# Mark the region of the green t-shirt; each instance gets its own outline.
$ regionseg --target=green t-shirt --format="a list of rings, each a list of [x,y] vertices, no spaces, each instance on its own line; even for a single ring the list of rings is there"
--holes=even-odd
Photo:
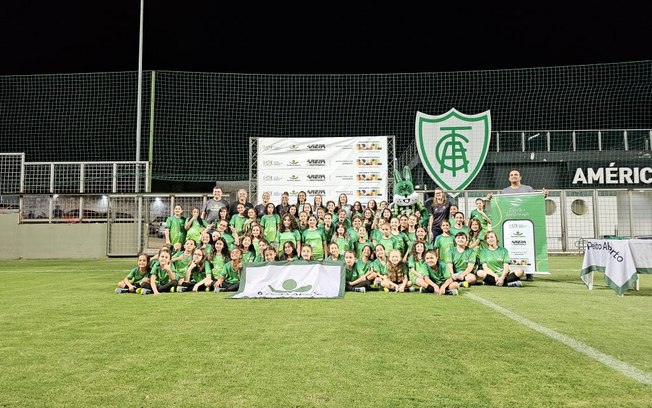
[[[354,248],[356,252],[356,259],[361,259],[362,257],[362,251],[365,246],[369,246],[372,250],[373,253],[373,243],[370,241],[360,242],[359,240],[354,242]]]
[[[434,248],[438,250],[439,259],[444,262],[447,263],[449,259],[449,253],[451,249],[455,246],[454,238],[452,235],[446,236],[442,234],[435,239]]]
[[[205,279],[206,277],[210,277],[211,275],[211,266],[209,262],[205,261],[202,269],[195,267],[191,273],[191,281],[196,283],[201,281]]]
[[[186,239],[192,239],[197,243],[201,242],[200,241],[200,237],[202,232],[208,224],[207,224],[203,219],[201,224],[196,218],[192,223],[191,227],[187,230],[186,237]]]
[[[184,244],[186,239],[186,233],[185,226],[186,220],[184,217],[178,218],[174,216],[171,216],[166,219],[165,228],[169,231],[170,245],[173,246],[178,243]]]
[[[141,272],[139,267],[134,267],[130,272],[127,277],[127,280],[131,283],[137,283],[141,282],[144,278],[149,277],[150,273],[151,273],[150,270],[146,270],[145,272]]]
[[[475,209],[471,211],[470,218],[468,219],[472,219],[474,218],[479,219],[482,230],[487,231],[488,231],[488,227],[489,223],[485,217],[476,210],[478,209]]]
[[[336,228],[335,224],[330,224],[332,225],[328,228],[324,225],[321,226],[321,227],[324,231],[326,237],[326,241],[329,242],[331,242],[332,238],[333,235],[336,229]]]
[[[355,265],[358,271],[360,276],[364,276],[365,275],[371,270],[372,262],[373,261],[368,261],[366,262],[361,259],[357,259]]]
[[[340,254],[344,254],[346,250],[354,248],[350,239],[351,238],[337,237],[333,237],[333,242],[337,244],[339,249]]]
[[[394,236],[390,236],[390,238],[386,238],[382,237],[378,240],[376,242],[384,247],[386,256],[389,257],[389,254],[392,249],[397,249],[398,245]]]
[[[283,253],[283,246],[285,242],[292,242],[296,248],[297,243],[301,241],[301,236],[298,230],[279,232],[277,236],[278,241],[279,245],[279,253]]]
[[[174,267],[179,279],[184,278],[187,270],[188,265],[192,262],[192,254],[186,256],[184,251],[179,251],[173,255],[173,258],[178,257],[183,257],[173,262]]]
[[[480,260],[481,264],[487,264],[490,270],[496,273],[500,277],[502,276],[504,264],[510,264],[511,260],[507,249],[503,247],[499,247],[494,250],[488,248],[480,250]]]
[[[255,250],[251,250],[247,251],[243,251],[242,256],[242,262],[252,262],[255,260],[256,256]]]
[[[263,235],[270,243],[275,242],[277,237],[278,231],[278,227],[280,224],[280,218],[278,214],[267,215],[267,214],[261,217],[260,223],[263,228]]]
[[[359,239],[359,235],[357,231],[352,227],[347,229],[347,233],[352,241],[354,242],[358,240]]]
[[[163,285],[169,282],[170,278],[167,271],[161,268],[160,264],[157,263],[154,267],[153,265],[150,275],[154,275],[158,285]],[[176,274],[174,264],[171,264],[170,267],[173,274]],[[152,284],[155,282],[151,282]]]
[[[422,264],[422,274],[429,277],[437,286],[440,286],[446,282],[446,280],[450,279],[451,277],[450,273],[448,272],[447,265],[443,262],[440,261],[435,269],[431,268],[429,265],[424,262]]]
[[[467,226],[463,226],[459,229],[458,229],[453,225],[451,225],[450,232],[451,236],[455,237],[458,234],[456,233],[462,232],[466,233],[468,239],[469,231]]]
[[[473,248],[471,248],[474,252],[476,254],[476,258],[480,259],[479,258],[479,251],[488,247],[488,245],[485,240],[486,232],[487,231],[481,230],[480,231],[478,235],[479,243],[479,244]],[[470,243],[476,239],[474,238],[469,238],[469,243]]]
[[[235,238],[229,233],[225,232],[221,234],[221,237],[226,241],[229,252],[237,246],[235,243]]]
[[[409,279],[413,284],[416,282],[417,278],[422,277],[425,273],[424,267],[425,263],[424,261],[415,261],[411,254],[408,260],[409,275]]]
[[[375,259],[372,263],[371,269],[372,267],[373,271],[381,275],[386,276],[387,274],[387,263],[383,263],[380,259]]]
[[[459,252],[456,247],[450,249],[448,257],[447,264],[452,264],[454,273],[461,273],[465,271],[469,263],[475,264],[476,258],[474,251],[468,248],[466,248],[463,252]]]
[[[345,278],[347,282],[349,282],[357,280],[360,276],[359,270],[357,268],[355,264],[354,264],[352,268],[350,269],[345,264],[345,273],[346,277]]]
[[[213,279],[215,279],[223,273],[225,265],[230,260],[224,256],[220,254],[216,254],[212,261],[212,269],[211,274],[212,272]]]
[[[229,224],[229,225],[234,227],[236,232],[237,232],[238,236],[240,236],[244,235],[244,229],[245,223],[247,220],[247,218],[238,214],[235,214],[235,215],[231,217]]]
[[[324,243],[326,240],[325,234],[323,230],[319,228],[317,228],[314,230],[307,229],[303,231],[302,238],[302,243],[312,247],[312,255],[311,260],[323,260],[325,252],[324,247]]]
[[[401,251],[401,255],[405,255],[405,254],[408,249],[410,245],[410,242],[408,236],[404,232],[400,232],[396,234],[392,232],[392,236],[394,237],[396,244],[396,249],[398,249]]]
[[[229,261],[224,267],[222,274],[218,275],[223,278],[225,283],[232,284],[240,281],[240,277],[241,269],[234,269],[232,261]]]

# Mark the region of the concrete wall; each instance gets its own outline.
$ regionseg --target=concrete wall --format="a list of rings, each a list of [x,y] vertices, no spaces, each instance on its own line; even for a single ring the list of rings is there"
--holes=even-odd
[[[107,223],[92,223],[32,224],[24,223],[19,225],[19,214],[17,210],[0,210],[0,255],[0,259],[17,259],[21,258],[36,259],[69,258],[95,258],[106,257],[107,233]]]

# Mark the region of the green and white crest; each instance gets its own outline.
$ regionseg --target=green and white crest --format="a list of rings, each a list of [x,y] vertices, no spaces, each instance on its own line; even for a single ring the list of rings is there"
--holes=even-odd
[[[417,111],[415,129],[417,147],[421,161],[426,171],[437,184],[447,190],[463,190],[473,181],[482,167],[486,158],[491,138],[491,122],[490,111],[474,115],[466,115],[453,108],[449,111],[439,116],[428,115]]]

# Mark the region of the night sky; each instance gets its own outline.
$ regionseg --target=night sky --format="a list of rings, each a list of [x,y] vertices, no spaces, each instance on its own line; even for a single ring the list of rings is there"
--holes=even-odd
[[[242,2],[235,6],[215,1],[147,1],[145,5],[144,69],[244,73],[374,73],[425,72],[519,68],[647,60],[652,59],[652,23],[652,5],[631,7],[622,2],[609,3],[609,7],[591,5],[585,9],[570,3],[531,2],[525,5],[507,6],[490,3],[480,6],[455,1],[444,7],[436,2],[430,6],[408,8],[395,1],[388,6],[377,3],[367,8],[352,4],[309,3],[291,8]],[[79,1],[5,1],[0,12],[1,74],[18,74],[133,71],[138,69],[139,0],[114,0],[109,2]]]

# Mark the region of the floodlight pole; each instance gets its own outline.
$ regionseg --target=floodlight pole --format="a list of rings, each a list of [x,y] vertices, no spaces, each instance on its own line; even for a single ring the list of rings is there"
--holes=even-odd
[[[139,55],[138,68],[137,113],[136,146],[136,156],[135,158],[136,162],[140,162],[141,138],[142,107],[142,71],[143,49],[143,24],[144,4],[144,0],[140,0],[140,15],[139,38]]]

